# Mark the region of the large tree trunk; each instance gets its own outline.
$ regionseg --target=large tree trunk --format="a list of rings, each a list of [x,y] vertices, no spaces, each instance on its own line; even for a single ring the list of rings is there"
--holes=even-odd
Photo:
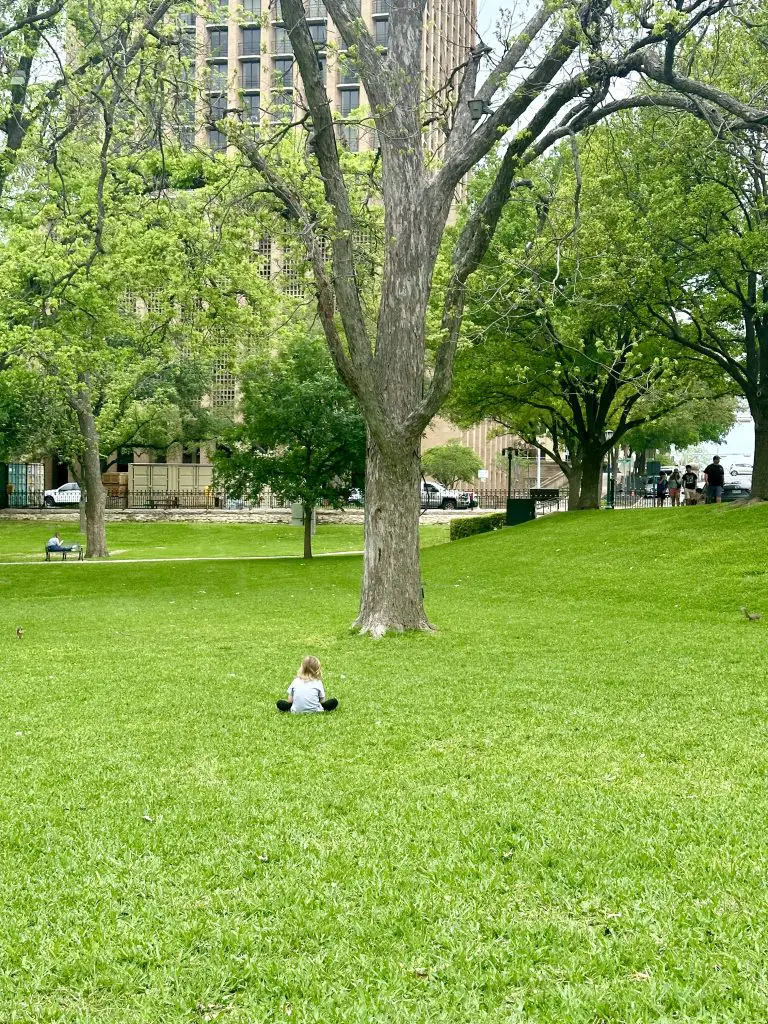
[[[84,443],[84,448],[81,466],[82,480],[86,497],[86,558],[104,558],[110,556],[107,548],[105,519],[106,495],[102,482],[98,432],[92,410],[80,403],[76,410],[78,422]]]
[[[581,491],[582,475],[581,464],[572,462],[570,471],[565,474],[568,481],[568,511],[579,509],[579,504]]]
[[[764,500],[768,500],[768,409],[751,408],[755,426],[755,444],[751,492],[752,496]]]
[[[603,458],[602,453],[594,452],[586,452],[582,461],[582,475],[580,492],[578,502],[575,507],[580,510],[589,509],[596,509],[600,508]]]
[[[313,509],[311,506],[304,505],[303,508],[303,558],[310,559],[313,557],[312,552],[312,539]]]
[[[360,631],[379,638],[389,631],[428,630],[432,628],[424,611],[420,569],[419,533],[420,513],[420,453],[418,445],[402,449],[398,457],[386,458],[369,435],[365,495],[365,560],[360,611],[354,626]]]

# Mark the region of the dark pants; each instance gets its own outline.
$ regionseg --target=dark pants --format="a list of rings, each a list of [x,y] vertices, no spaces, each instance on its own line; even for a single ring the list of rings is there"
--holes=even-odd
[[[321,702],[322,709],[327,712],[334,711],[338,706],[338,700],[335,698],[330,698]],[[291,703],[285,699],[281,699],[276,702],[277,709],[282,712],[287,712],[291,711]]]

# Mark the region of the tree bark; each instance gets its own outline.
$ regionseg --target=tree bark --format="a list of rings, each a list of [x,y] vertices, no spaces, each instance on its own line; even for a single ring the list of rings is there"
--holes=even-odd
[[[303,557],[310,560],[313,556],[312,551],[312,540],[313,508],[307,505],[303,505]]]
[[[753,470],[751,488],[751,496],[763,500],[768,500],[768,408],[764,410],[752,407],[752,411],[755,427],[755,441]]]
[[[402,448],[399,453],[386,458],[369,434],[366,474],[365,507],[365,560],[360,611],[354,626],[361,632],[377,638],[394,631],[433,629],[424,612],[420,567],[419,534],[420,512],[420,453],[418,444]]]
[[[105,558],[110,556],[107,548],[105,519],[106,495],[102,482],[98,432],[93,412],[85,403],[79,402],[76,408],[79,427],[84,441],[83,455],[81,463],[82,481],[85,491],[86,525],[86,558]]]
[[[601,483],[603,459],[602,452],[586,452],[582,461],[582,475],[580,492],[576,508],[581,510],[590,509],[599,509],[601,496]]]
[[[580,463],[572,463],[570,472],[567,475],[569,488],[568,499],[568,510],[570,511],[578,509],[580,500],[582,479],[582,469]]]

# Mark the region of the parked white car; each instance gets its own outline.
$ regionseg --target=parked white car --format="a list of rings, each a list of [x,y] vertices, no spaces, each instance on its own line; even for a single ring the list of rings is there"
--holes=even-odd
[[[751,479],[753,471],[753,465],[742,463],[732,463],[728,472],[731,477],[746,477]]]
[[[472,501],[471,496],[466,492],[448,489],[437,483],[428,482],[422,484],[421,495],[421,503],[423,508],[460,509],[470,508]]]
[[[44,495],[44,506],[53,507],[61,505],[79,505],[81,493],[79,484],[75,482],[71,482],[63,485],[58,488],[45,490]]]

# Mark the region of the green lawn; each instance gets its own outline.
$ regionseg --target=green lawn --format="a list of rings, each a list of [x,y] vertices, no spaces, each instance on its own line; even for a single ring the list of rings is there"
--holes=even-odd
[[[754,1024],[768,1019],[765,949],[768,942],[768,621],[749,623],[740,616],[740,604],[768,613],[768,507],[717,507],[563,515],[424,552],[427,603],[439,633],[372,641],[349,633],[359,589],[360,560],[1,567],[0,728],[0,1020],[5,1024],[170,1024],[216,1020],[226,1024],[600,1024],[673,1021]],[[327,689],[342,701],[336,715],[298,718],[273,711],[302,655],[312,652],[324,663]]]
[[[194,557],[222,557],[303,555],[303,533],[301,528],[280,524],[243,523],[239,524],[178,522],[169,523],[109,522],[108,527],[108,542],[114,559]],[[0,562],[32,562],[42,560],[46,540],[58,529],[64,544],[84,541],[75,523],[35,522],[0,519]],[[361,550],[363,545],[363,526],[350,525],[320,524],[313,542],[314,552],[322,553]],[[423,547],[448,541],[448,525],[426,525],[421,528]]]

